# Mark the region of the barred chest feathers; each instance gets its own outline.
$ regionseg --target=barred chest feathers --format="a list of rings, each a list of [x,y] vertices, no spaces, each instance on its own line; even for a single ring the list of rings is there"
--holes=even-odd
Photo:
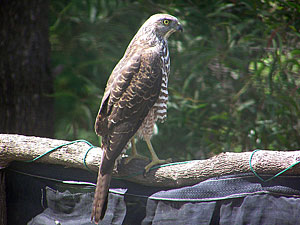
[[[162,70],[162,81],[160,93],[158,99],[154,105],[155,113],[157,116],[156,120],[162,121],[163,123],[167,116],[167,112],[168,92],[168,88],[167,90],[168,84],[168,79],[170,71],[170,61],[169,52],[167,44],[165,44],[163,48],[163,54],[161,55],[161,59],[163,63]]]
[[[163,44],[161,50],[162,71],[162,80],[160,92],[159,96],[157,100],[152,108],[149,112],[144,121],[142,125],[139,129],[137,133],[138,133],[138,135],[143,137],[147,136],[151,137],[153,133],[154,126],[157,120],[161,122],[164,122],[167,116],[168,91],[167,86],[168,88],[168,79],[170,71],[170,60],[168,46],[166,41],[163,41]]]

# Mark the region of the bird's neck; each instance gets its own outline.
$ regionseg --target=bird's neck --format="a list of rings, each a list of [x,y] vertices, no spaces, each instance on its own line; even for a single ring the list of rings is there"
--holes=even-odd
[[[159,48],[156,50],[160,51],[164,51],[164,49],[168,49],[168,46],[167,39],[163,37],[157,35],[153,32],[147,32],[141,33],[143,32],[139,31],[132,40],[127,48],[126,52],[125,53],[125,57],[130,55],[134,52],[135,52],[137,45],[140,49]]]
[[[168,35],[164,36],[160,35],[160,33],[159,33],[154,30],[150,29],[149,30],[147,26],[146,27],[142,27],[136,34],[134,39],[140,44],[142,44],[142,46],[149,47],[153,47],[159,45],[163,45],[167,44],[167,41]]]

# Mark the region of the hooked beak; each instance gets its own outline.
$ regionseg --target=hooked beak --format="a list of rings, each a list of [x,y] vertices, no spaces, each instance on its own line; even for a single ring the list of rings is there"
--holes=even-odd
[[[182,32],[183,32],[183,29],[181,24],[178,24],[176,30]]]

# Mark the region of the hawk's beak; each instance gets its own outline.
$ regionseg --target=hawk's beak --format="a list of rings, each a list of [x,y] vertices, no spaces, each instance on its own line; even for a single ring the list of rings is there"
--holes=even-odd
[[[183,32],[183,29],[181,24],[178,24],[176,30],[182,32]]]

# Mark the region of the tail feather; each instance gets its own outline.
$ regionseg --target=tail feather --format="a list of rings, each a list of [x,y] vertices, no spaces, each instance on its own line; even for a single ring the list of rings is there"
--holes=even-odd
[[[98,224],[100,220],[104,219],[105,212],[107,208],[108,196],[108,192],[112,174],[112,171],[106,171],[109,173],[102,174],[101,171],[101,167],[99,170],[96,188],[94,198],[91,220]]]

